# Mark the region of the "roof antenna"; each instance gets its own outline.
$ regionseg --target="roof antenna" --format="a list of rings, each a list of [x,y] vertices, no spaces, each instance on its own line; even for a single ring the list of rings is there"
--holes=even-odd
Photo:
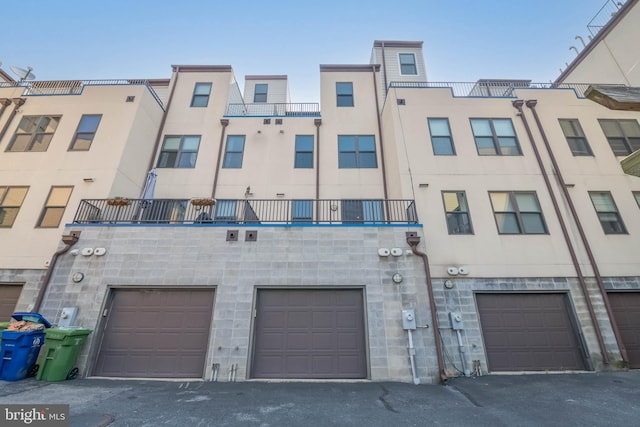
[[[20,78],[19,83],[21,83],[26,80],[33,80],[37,77],[32,72],[33,68],[29,66],[25,69],[20,67],[14,66],[10,66],[11,71],[17,76]]]

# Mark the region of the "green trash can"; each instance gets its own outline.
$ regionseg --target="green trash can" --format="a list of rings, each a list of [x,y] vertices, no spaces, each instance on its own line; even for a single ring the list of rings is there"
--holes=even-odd
[[[54,327],[45,330],[45,340],[39,355],[37,363],[39,366],[36,377],[38,380],[51,381],[61,381],[69,379],[74,379],[78,373],[78,369],[75,365],[79,354],[86,341],[88,336],[92,331],[88,329],[78,328],[58,328]]]
[[[1,343],[1,333],[2,331],[7,329],[10,323],[11,322],[0,322],[0,345]]]

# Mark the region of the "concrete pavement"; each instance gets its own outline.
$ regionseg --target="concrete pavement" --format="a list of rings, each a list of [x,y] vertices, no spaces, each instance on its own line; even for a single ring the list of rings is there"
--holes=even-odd
[[[257,426],[429,426],[614,426],[640,424],[640,371],[601,373],[514,375],[490,375],[474,378],[451,379],[446,386],[364,382],[271,382],[247,381],[234,383],[136,380],[80,379],[56,383],[49,383],[28,379],[16,382],[0,381],[0,404],[15,403],[69,403],[71,410],[71,426]]]

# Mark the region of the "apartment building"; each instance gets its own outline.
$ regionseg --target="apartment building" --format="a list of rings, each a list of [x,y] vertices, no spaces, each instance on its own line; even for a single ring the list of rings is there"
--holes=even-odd
[[[320,64],[320,103],[290,103],[286,75],[248,75],[242,92],[229,65],[174,65],[169,80],[144,81],[0,83],[0,203],[2,210],[0,284],[5,318],[12,310],[37,310],[54,323],[65,322],[61,312],[72,313],[72,323],[94,330],[79,360],[82,376],[202,379],[221,381],[253,379],[361,379],[435,383],[453,376],[495,372],[583,371],[640,367],[640,265],[640,181],[620,168],[620,160],[638,149],[640,112],[612,110],[585,97],[589,84],[560,83],[548,85],[521,80],[482,80],[468,84],[443,84],[427,80],[421,42],[374,41],[370,64]]]

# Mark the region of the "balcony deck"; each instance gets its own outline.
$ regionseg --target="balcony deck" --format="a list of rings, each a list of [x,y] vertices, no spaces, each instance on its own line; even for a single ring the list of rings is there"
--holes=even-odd
[[[316,224],[350,225],[359,224],[414,224],[419,223],[414,200],[348,199],[335,200],[249,199],[219,199],[215,201],[211,199],[83,199],[80,203],[72,223],[79,224],[119,225],[128,224],[177,224],[221,225],[238,224],[242,225],[269,224],[303,225]]]

